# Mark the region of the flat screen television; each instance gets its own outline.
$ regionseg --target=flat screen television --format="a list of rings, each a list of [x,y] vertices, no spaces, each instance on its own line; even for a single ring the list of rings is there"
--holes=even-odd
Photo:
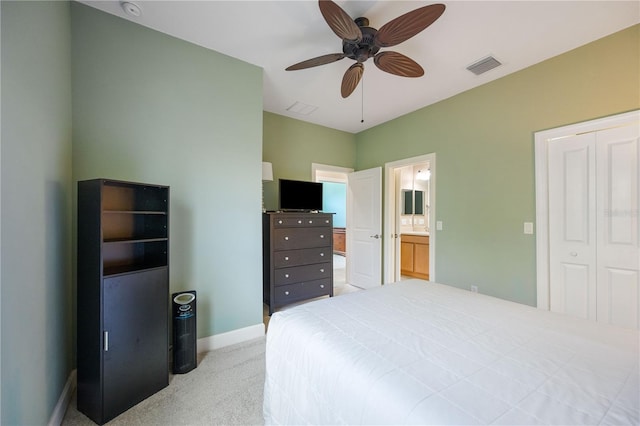
[[[322,183],[283,179],[279,179],[279,209],[285,211],[321,211],[323,208],[323,190]]]

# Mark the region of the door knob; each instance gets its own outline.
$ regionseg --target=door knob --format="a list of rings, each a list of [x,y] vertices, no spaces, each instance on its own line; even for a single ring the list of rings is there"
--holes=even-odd
[[[578,255],[577,252],[573,251],[571,253],[570,251],[570,256],[575,257]]]
[[[377,234],[375,235],[369,236],[372,238],[378,239],[382,237],[381,236]]]

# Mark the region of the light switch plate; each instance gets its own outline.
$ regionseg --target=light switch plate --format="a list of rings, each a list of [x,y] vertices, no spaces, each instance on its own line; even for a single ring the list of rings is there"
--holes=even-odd
[[[533,234],[533,223],[531,222],[524,222],[524,234]]]
[[[441,230],[443,229],[443,225],[442,221],[437,221],[436,224],[436,230]]]

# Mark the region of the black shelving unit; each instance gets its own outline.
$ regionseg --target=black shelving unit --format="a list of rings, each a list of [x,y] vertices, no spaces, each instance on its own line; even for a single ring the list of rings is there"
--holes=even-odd
[[[168,385],[169,361],[169,187],[103,179],[78,182],[77,330],[77,408],[97,424],[103,424]]]

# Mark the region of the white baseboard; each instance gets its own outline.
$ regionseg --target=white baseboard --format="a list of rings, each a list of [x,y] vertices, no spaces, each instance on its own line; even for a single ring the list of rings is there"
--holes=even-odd
[[[69,405],[74,391],[76,387],[77,382],[76,369],[72,370],[64,387],[57,403],[55,407],[48,423],[48,426],[59,426],[62,422],[67,409]]]
[[[206,352],[228,346],[261,337],[265,335],[265,327],[263,323],[259,323],[252,326],[214,335],[198,339],[197,342],[197,352],[199,353]]]

